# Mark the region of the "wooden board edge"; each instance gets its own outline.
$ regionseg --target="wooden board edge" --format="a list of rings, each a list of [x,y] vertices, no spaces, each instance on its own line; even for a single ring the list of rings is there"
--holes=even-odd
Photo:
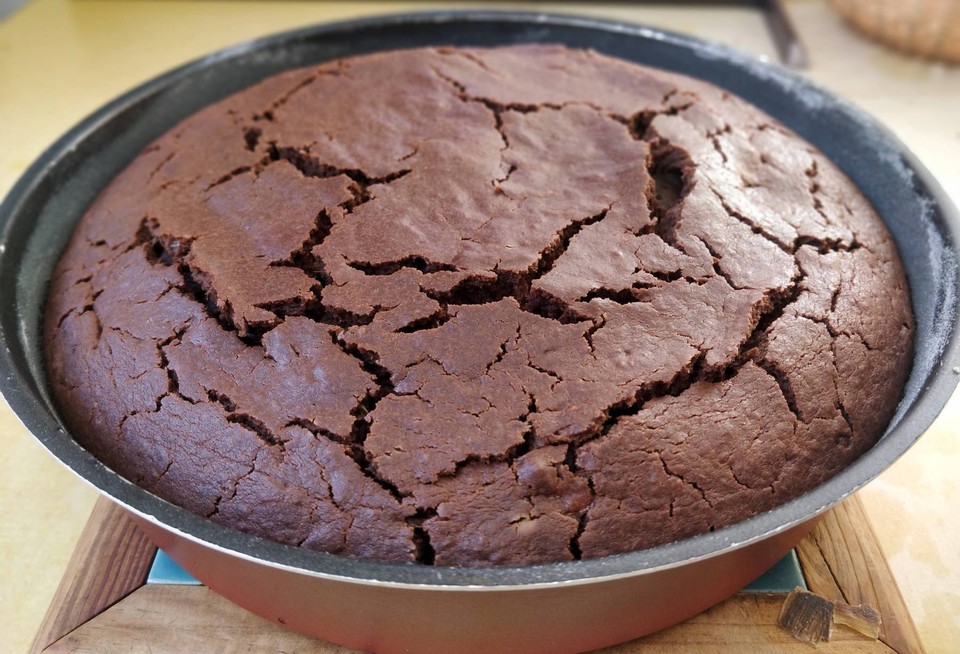
[[[144,584],[157,549],[136,526],[123,509],[102,496],[95,505],[29,651],[33,654],[40,654],[51,644],[102,612]]]
[[[840,600],[853,604],[867,603],[879,611],[884,622],[880,640],[898,654],[924,654],[921,639],[862,502],[857,495],[852,495],[823,515],[809,535],[798,545],[797,550],[804,576],[810,590],[833,600]]]
[[[135,603],[162,592],[143,585],[156,549],[136,527],[124,511],[102,497],[95,507],[30,652],[57,651],[75,638],[87,638],[95,619],[98,626],[110,622],[115,616],[105,614],[126,598]],[[907,619],[895,633],[907,633],[904,637],[883,638],[879,641],[864,640],[850,641],[847,633],[841,636],[849,647],[858,647],[857,651],[896,652],[906,654],[923,651],[914,625],[859,498],[852,496],[829,511],[797,548],[803,573],[811,590],[834,599],[876,597],[878,606]],[[852,548],[851,558],[863,570],[857,574],[836,574],[834,569],[840,547]],[[720,605],[750,606],[757,594],[739,592]],[[830,648],[823,651],[854,651],[825,644]],[[705,628],[698,615],[688,621]],[[781,601],[785,595],[771,594],[766,596]],[[684,629],[683,622],[665,631]],[[117,614],[125,610],[125,606],[117,606]],[[649,637],[655,643],[659,637],[655,634]],[[642,646],[646,638],[635,643]],[[191,593],[187,589],[176,593]]]
[[[355,650],[302,635],[246,611],[202,586],[146,585],[49,646],[47,654],[105,651],[122,643],[125,651],[163,653],[202,651],[216,639],[216,651],[224,653],[256,651],[295,651],[304,654],[360,654]],[[778,652],[803,654],[811,650],[810,646],[794,639],[775,625],[784,595],[777,594],[740,593],[684,622],[641,639],[599,650],[595,654],[684,654],[699,652],[715,654],[750,651],[760,643]],[[893,654],[882,642],[865,638],[852,631],[845,630],[836,633],[832,640],[820,644],[819,650],[825,654]],[[227,624],[237,639],[225,639],[223,629]],[[177,628],[171,631],[170,615],[178,615]]]

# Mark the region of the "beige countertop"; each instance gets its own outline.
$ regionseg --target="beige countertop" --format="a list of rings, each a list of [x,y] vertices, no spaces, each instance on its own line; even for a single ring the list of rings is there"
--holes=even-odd
[[[439,7],[441,3],[193,2],[102,0],[35,0],[0,22],[0,197],[8,190],[44,148],[91,111],[130,88],[170,68],[221,47],[288,28],[364,14]],[[940,418],[914,448],[860,493],[929,652],[956,652],[960,628],[960,527],[955,506],[960,505],[960,444],[960,397],[955,396]],[[95,499],[95,493],[48,456],[0,400],[0,652],[25,652],[50,600]],[[787,7],[812,55],[808,77],[858,104],[890,127],[919,157],[957,201],[960,197],[960,69],[913,60],[885,51],[851,32],[819,0],[792,0]],[[774,52],[762,20],[753,10],[592,4],[585,8],[575,4],[515,3],[501,5],[603,15],[689,32],[774,58]]]

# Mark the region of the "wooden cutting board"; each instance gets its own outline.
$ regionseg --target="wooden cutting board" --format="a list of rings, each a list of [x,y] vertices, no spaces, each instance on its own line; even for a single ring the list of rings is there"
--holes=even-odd
[[[100,499],[90,518],[31,650],[35,653],[95,652],[178,653],[291,652],[325,654],[344,654],[356,651],[310,638],[267,621],[227,601],[203,586],[144,583],[157,550],[117,506],[105,499]],[[812,532],[796,547],[801,569],[810,591],[852,604],[867,604],[879,610],[884,622],[879,642],[842,626],[835,627],[831,641],[821,643],[817,651],[825,653],[922,653],[919,637],[859,499],[855,495],[826,513]],[[811,646],[797,641],[775,625],[786,594],[771,593],[740,593],[683,623],[644,638],[603,650],[604,654],[668,653],[812,652]]]

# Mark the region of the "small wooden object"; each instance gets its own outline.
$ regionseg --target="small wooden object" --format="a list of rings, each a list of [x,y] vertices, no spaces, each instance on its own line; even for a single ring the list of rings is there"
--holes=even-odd
[[[788,595],[782,606],[777,625],[790,633],[798,640],[816,646],[822,641],[830,640],[831,630],[833,620],[834,602],[821,596],[798,587]]]
[[[843,603],[839,603],[834,606],[833,623],[847,626],[871,638],[879,639],[882,625],[882,619],[879,613],[871,607],[864,605],[853,606]]]
[[[262,619],[230,603],[203,586],[145,585],[145,579],[156,549],[136,529],[122,510],[102,498],[94,511],[31,650],[38,654],[120,651],[132,653],[287,652],[322,654],[350,654],[353,650],[309,638]],[[878,641],[843,626],[834,629],[829,642],[819,643],[819,653],[922,653],[919,637],[859,500],[853,496],[827,513],[797,550],[804,575],[810,590],[831,599],[872,606],[883,616],[883,627]],[[604,654],[686,653],[718,654],[751,651],[794,652],[808,654],[813,649],[776,626],[786,594],[739,593],[683,623],[644,638],[602,650]]]

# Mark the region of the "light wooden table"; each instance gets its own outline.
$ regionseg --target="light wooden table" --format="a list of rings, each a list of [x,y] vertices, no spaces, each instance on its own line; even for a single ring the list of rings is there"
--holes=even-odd
[[[359,15],[443,6],[439,3],[184,2],[111,0],[34,0],[0,23],[0,195],[5,194],[34,158],[68,128],[109,99],[167,69],[220,47],[287,28]],[[960,522],[954,517],[960,500],[958,428],[960,424],[960,400],[955,398],[928,434],[896,464],[860,493],[928,652],[954,652],[960,636]],[[95,500],[95,494],[54,462],[19,424],[4,403],[0,402],[0,653],[25,651],[41,620]],[[934,173],[952,196],[960,200],[960,70],[911,60],[883,50],[854,35],[818,0],[793,0],[787,7],[811,53],[810,78],[859,104],[893,129]],[[690,32],[773,57],[774,52],[760,18],[750,10],[678,8],[532,3],[502,5],[604,15]]]

